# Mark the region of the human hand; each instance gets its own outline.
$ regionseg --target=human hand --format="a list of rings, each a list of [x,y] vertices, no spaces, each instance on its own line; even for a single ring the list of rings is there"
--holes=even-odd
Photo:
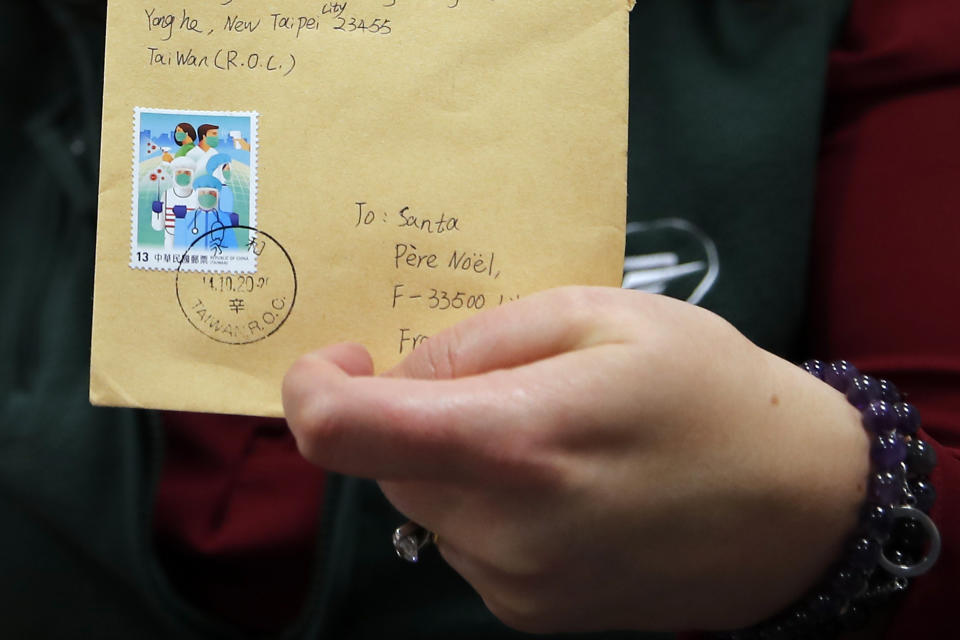
[[[477,590],[493,613],[509,625],[528,631],[627,629],[665,630],[738,628],[759,621],[796,601],[842,553],[843,540],[855,526],[868,472],[868,442],[857,413],[842,396],[802,370],[757,348],[720,318],[704,310],[667,298],[623,290],[570,288],[541,293],[473,317],[430,339],[385,377],[373,377],[370,356],[360,345],[336,345],[301,358],[287,373],[283,389],[285,413],[304,456],[326,469],[377,479],[389,500],[402,512],[439,535],[440,554]]]
[[[174,158],[174,157],[171,153],[167,152],[163,152],[162,156],[161,157],[163,161],[164,162],[169,163],[173,162]]]

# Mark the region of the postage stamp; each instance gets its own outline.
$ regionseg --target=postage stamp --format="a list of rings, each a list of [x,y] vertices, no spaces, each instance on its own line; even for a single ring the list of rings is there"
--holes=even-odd
[[[142,269],[237,273],[256,272],[257,253],[251,250],[251,229],[256,228],[257,156],[257,113],[149,109],[137,107],[134,113],[130,268]]]

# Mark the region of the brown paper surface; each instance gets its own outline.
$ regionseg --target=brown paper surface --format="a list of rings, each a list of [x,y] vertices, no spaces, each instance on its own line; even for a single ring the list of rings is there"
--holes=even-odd
[[[358,341],[371,349],[378,371],[392,366],[424,339],[470,314],[540,290],[564,284],[618,285],[621,277],[625,218],[628,81],[628,3],[623,0],[353,0],[330,4],[310,0],[138,2],[109,0],[90,394],[94,404],[271,416],[281,416],[280,382],[285,371],[299,355],[334,341]],[[163,246],[164,231],[149,228],[152,199],[173,211],[170,186],[175,168],[156,146],[176,153],[172,129],[144,131],[144,123],[164,124],[154,112],[166,112],[193,125],[221,125],[219,150],[236,157],[231,179],[238,219],[204,209],[202,219],[229,219],[245,228],[211,231],[199,244]],[[195,261],[203,243],[226,232],[236,246],[226,252],[248,262],[214,266]],[[191,200],[185,217],[166,221],[193,242],[201,205]],[[198,186],[204,171],[197,162],[192,180]],[[228,131],[237,122],[250,122],[250,130]]]

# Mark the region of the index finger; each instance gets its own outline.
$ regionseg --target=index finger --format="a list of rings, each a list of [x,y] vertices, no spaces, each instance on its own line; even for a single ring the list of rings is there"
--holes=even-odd
[[[303,455],[310,461],[332,471],[381,480],[435,480],[469,482],[529,478],[545,471],[547,465],[534,445],[540,433],[553,419],[551,406],[529,391],[536,375],[520,368],[449,380],[433,380],[352,376],[322,351],[301,357],[288,372],[282,385],[285,414]]]

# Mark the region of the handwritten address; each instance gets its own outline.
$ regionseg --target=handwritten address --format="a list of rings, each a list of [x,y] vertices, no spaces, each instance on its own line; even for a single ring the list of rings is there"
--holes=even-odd
[[[297,52],[295,48],[286,51],[281,44],[274,50],[243,48],[242,36],[267,32],[288,38],[295,43],[306,37],[345,36],[389,37],[396,33],[398,27],[395,8],[406,0],[381,0],[377,2],[351,1],[318,3],[316,10],[310,14],[287,13],[280,11],[258,11],[253,0],[217,0],[217,4],[227,12],[215,19],[200,19],[187,7],[172,8],[157,6],[144,8],[144,26],[147,39],[144,46],[149,68],[159,70],[170,68],[192,70],[207,69],[223,71],[259,71],[287,77],[297,69]],[[238,42],[236,47],[208,47],[205,43],[206,38],[228,34]],[[426,0],[445,10],[458,9],[462,0]]]
[[[365,201],[356,201],[350,221],[353,229],[360,231],[379,228],[403,236],[392,243],[391,266],[398,276],[385,293],[384,301],[394,310],[418,309],[428,312],[478,311],[517,300],[521,296],[503,290],[497,286],[503,272],[495,250],[462,246],[461,232],[468,227],[461,216],[442,211],[438,213],[419,212],[408,206],[392,208],[372,205]],[[430,337],[410,327],[401,327],[397,329],[399,355],[407,354]],[[414,274],[447,273],[444,282],[449,284],[451,275],[459,283],[457,287],[424,284],[422,276],[408,281]],[[447,247],[437,248],[439,242],[449,243]]]

